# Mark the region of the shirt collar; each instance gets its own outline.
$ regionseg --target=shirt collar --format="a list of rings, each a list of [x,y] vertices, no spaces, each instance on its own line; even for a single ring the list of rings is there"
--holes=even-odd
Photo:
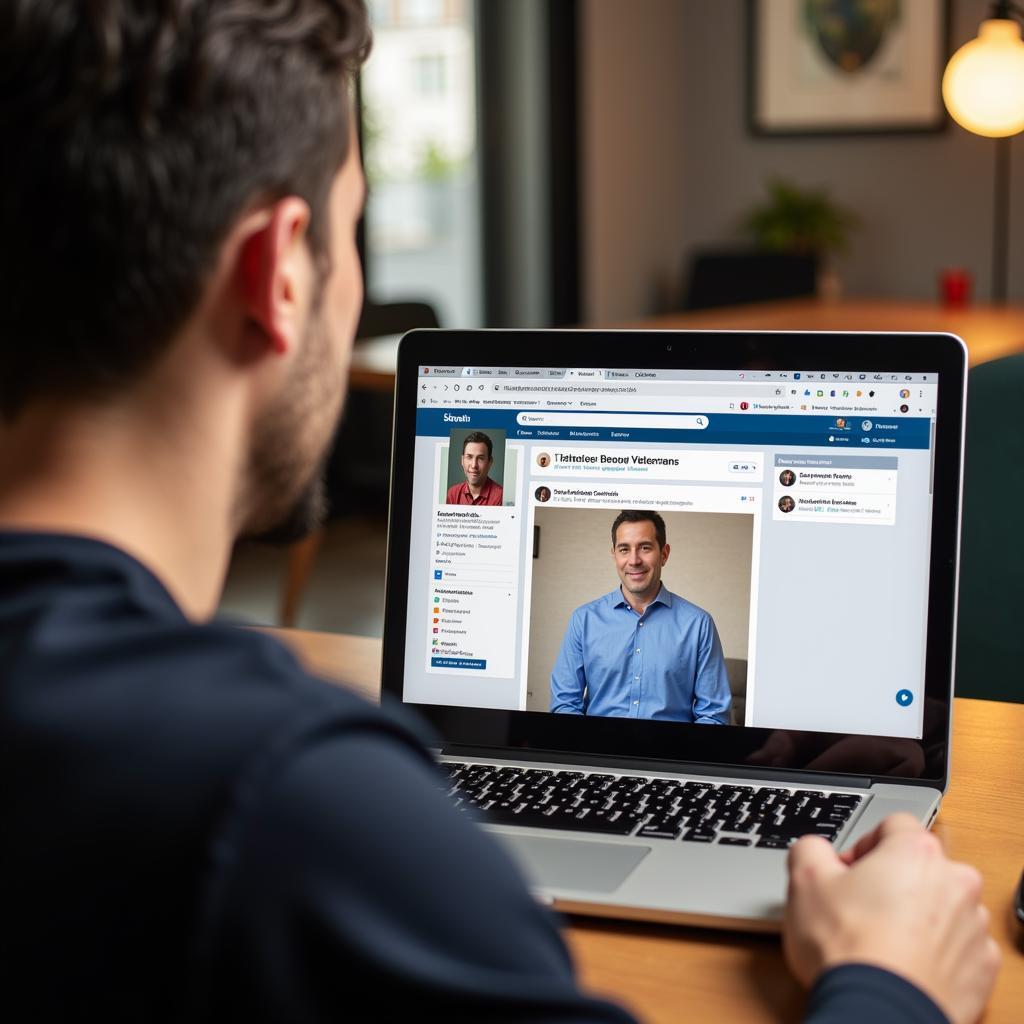
[[[484,498],[490,494],[493,482],[488,475],[478,497],[479,498]],[[463,481],[462,486],[462,492],[468,496],[471,501],[476,500],[469,488],[468,481]]]
[[[185,615],[164,584],[151,569],[123,550],[105,541],[84,535],[41,531],[0,529],[0,580],[8,572],[23,581],[37,571],[48,580],[78,584],[123,582],[139,605],[156,614],[185,621]]]
[[[616,590],[611,593],[606,597],[612,608],[627,607],[631,607],[624,596],[620,585]],[[662,582],[659,592],[647,608],[649,608],[656,604],[663,604],[668,607],[672,607],[672,595]]]

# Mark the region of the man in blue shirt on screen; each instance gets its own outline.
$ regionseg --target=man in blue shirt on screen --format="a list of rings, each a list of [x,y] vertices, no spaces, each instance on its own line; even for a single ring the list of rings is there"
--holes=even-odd
[[[626,510],[619,514],[612,525],[613,554],[621,587],[573,611],[551,678],[551,711],[559,713],[694,722],[701,724],[729,724],[731,694],[719,636],[709,613],[667,590],[660,578],[670,554],[664,519],[655,511]]]

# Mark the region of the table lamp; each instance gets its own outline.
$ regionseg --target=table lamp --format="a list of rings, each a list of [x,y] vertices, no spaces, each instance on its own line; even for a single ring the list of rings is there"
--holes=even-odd
[[[1004,303],[1007,297],[1010,163],[1010,137],[1024,130],[1024,41],[1016,18],[1024,19],[1024,9],[1005,0],[993,3],[992,16],[981,24],[978,37],[957,50],[948,63],[942,81],[943,100],[952,118],[969,132],[997,139],[994,199],[993,274],[992,297],[994,303]]]

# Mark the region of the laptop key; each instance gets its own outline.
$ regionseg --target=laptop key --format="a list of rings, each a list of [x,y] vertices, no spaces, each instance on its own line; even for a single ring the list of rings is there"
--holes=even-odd
[[[841,827],[835,823],[827,822],[820,822],[815,825],[813,829],[809,834],[821,835],[831,840],[837,836]]]
[[[636,791],[645,788],[649,782],[648,778],[641,777],[636,777],[622,776],[617,781],[618,785],[622,787],[627,788],[631,791]]]
[[[552,827],[548,816],[542,811],[524,809],[518,812],[511,809],[490,808],[482,813],[483,821],[487,823],[502,825],[515,825],[525,827]]]
[[[670,840],[678,838],[683,828],[682,821],[674,827],[662,825],[644,825],[637,833],[637,838],[660,838]]]
[[[689,829],[683,837],[683,841],[700,842],[713,843],[717,834],[713,829],[704,829],[699,827],[695,827]]]
[[[822,820],[832,822],[841,825],[848,821],[852,810],[847,810],[843,812],[832,811],[822,816]]]
[[[762,837],[757,844],[757,848],[762,848],[785,849],[794,841],[796,837],[786,838]]]
[[[831,804],[835,807],[848,807],[852,809],[856,808],[862,800],[862,797],[855,794],[831,794],[830,799]]]

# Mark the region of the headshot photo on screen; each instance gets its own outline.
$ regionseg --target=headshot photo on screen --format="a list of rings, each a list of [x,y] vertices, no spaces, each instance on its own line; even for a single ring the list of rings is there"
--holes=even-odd
[[[507,458],[505,430],[453,429],[449,435],[444,491],[440,498],[442,505],[508,506],[515,503],[515,476],[510,472],[512,459]]]
[[[579,715],[639,718],[713,725],[744,724],[750,620],[749,612],[754,516],[743,514],[545,507],[535,509],[538,556],[532,561],[527,710]]]
[[[789,487],[794,485],[796,481],[796,475],[794,470],[786,468],[780,473],[779,480],[780,484],[785,487]]]

